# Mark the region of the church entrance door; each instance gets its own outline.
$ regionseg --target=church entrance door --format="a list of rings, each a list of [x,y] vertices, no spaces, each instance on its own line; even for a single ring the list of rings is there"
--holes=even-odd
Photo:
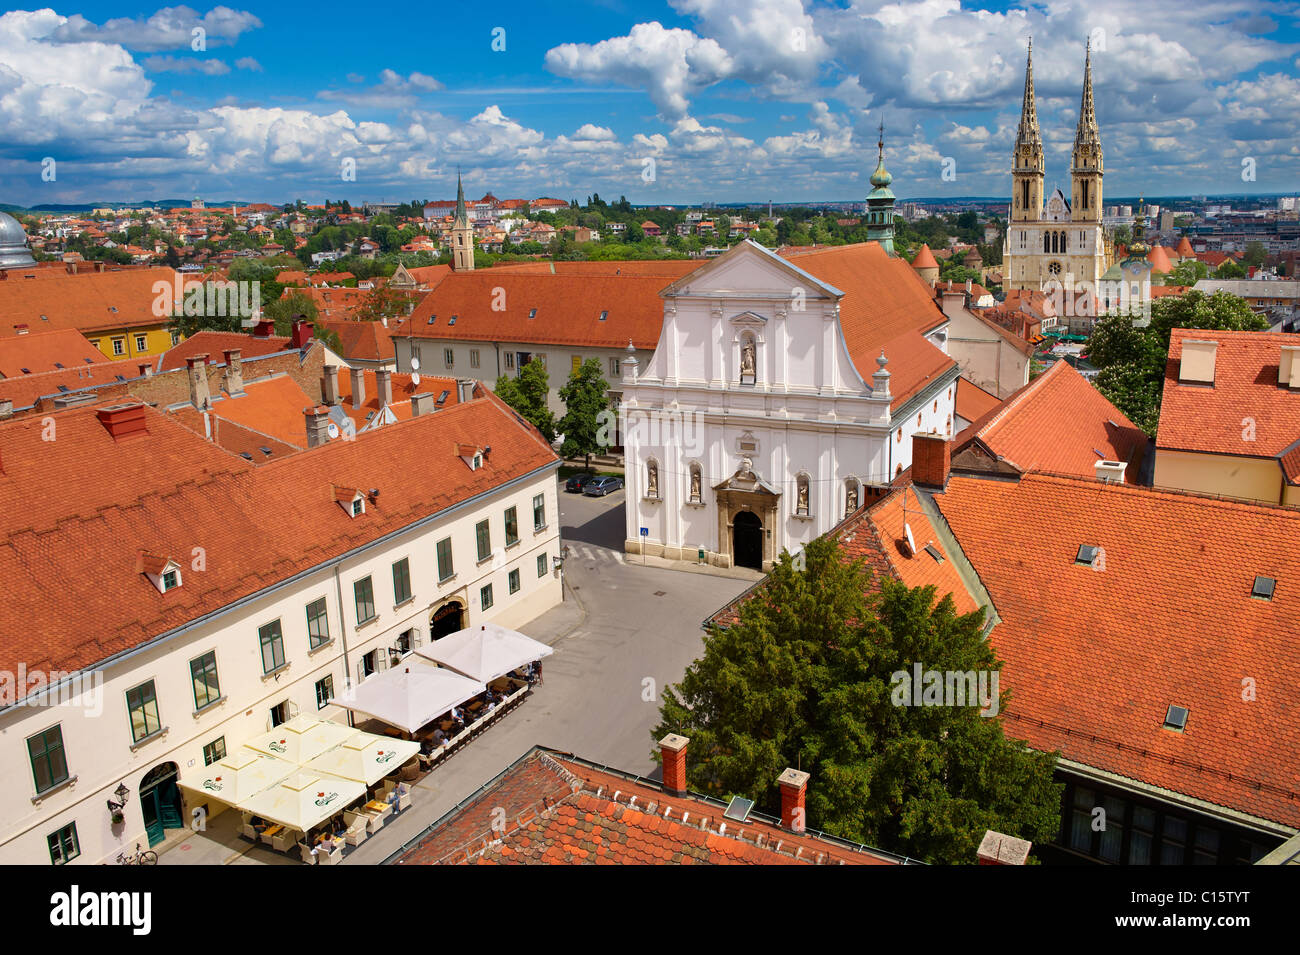
[[[761,519],[751,511],[742,511],[736,514],[733,524],[733,560],[735,565],[761,570],[763,561],[763,529]]]

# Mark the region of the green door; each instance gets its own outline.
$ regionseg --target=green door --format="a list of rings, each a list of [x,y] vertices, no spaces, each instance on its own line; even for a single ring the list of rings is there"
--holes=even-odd
[[[183,827],[181,798],[177,782],[177,765],[169,762],[156,767],[141,782],[139,797],[148,840],[151,847],[163,841],[166,829]]]

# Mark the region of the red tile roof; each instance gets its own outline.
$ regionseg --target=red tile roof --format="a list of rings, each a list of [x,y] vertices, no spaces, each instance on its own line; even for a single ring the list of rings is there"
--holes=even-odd
[[[1001,404],[1001,399],[962,377],[957,380],[955,400],[955,410],[956,416],[973,423],[992,411]]]
[[[1041,750],[1060,750],[1063,758],[1289,826],[1300,827],[1300,739],[1293,688],[1300,684],[1300,659],[1294,651],[1294,635],[1300,631],[1300,510],[1227,501],[1059,476],[1026,474],[1017,481],[984,480],[955,475],[935,500],[1002,618],[989,637],[1003,662],[1003,685],[1013,696],[1003,714],[1007,733]],[[1162,728],[1170,704],[1189,707],[1190,717],[1183,733]],[[1104,548],[1104,563],[1095,569],[1074,562],[1083,543]],[[1271,576],[1279,583],[1271,601],[1250,596],[1255,575]],[[1254,680],[1257,696],[1243,703],[1243,679]]]
[[[5,379],[110,361],[76,329],[68,328],[50,331],[35,330],[28,334],[0,338],[0,377]]]
[[[1151,264],[1153,272],[1167,273],[1172,271],[1173,266],[1168,255],[1166,250],[1162,247],[1157,245],[1152,247],[1147,256],[1147,261]]]
[[[391,335],[403,328],[403,322],[390,320],[388,327],[377,321],[333,320],[322,318],[313,323],[319,329],[332,332],[338,336],[342,352],[341,357],[348,361],[393,362],[396,357]]]
[[[671,796],[654,782],[598,767],[571,755],[536,747],[516,762],[478,796],[439,819],[426,834],[392,861],[404,865],[453,864],[628,864],[653,865],[708,864],[897,864],[900,860],[888,854],[829,837],[793,833],[754,813],[744,824],[721,818],[726,806],[697,795]],[[508,829],[502,834],[493,831],[493,819],[504,809]]]
[[[1007,462],[1019,470],[1049,471],[1095,478],[1095,463],[1103,459],[1127,462],[1126,481],[1135,484],[1147,440],[1145,434],[1065,361],[1060,361],[955,437],[953,454],[977,445],[988,456]]]
[[[1180,257],[1187,258],[1194,258],[1195,254],[1194,250],[1187,236],[1183,236],[1177,245],[1176,252]]]
[[[140,377],[139,365],[149,361],[128,359],[123,361],[109,361],[86,364],[79,367],[0,380],[0,399],[12,401],[16,410],[31,408],[42,398],[88,389],[97,389],[121,384]]]
[[[31,330],[77,329],[92,338],[97,331],[160,325],[167,317],[154,314],[155,283],[166,283],[168,308],[174,296],[176,274],[170,267],[98,272],[84,272],[74,275],[49,269],[38,269],[30,272],[38,278],[28,279],[23,271],[11,270],[9,277],[0,283],[0,337],[17,334],[16,326],[26,325]]]
[[[883,349],[888,359],[895,410],[937,377],[956,366],[952,359],[924,338],[924,334],[949,321],[934,300],[932,290],[904,259],[891,256],[876,242],[867,242],[849,245],[807,248],[787,247],[779,253],[793,265],[845,293],[840,303],[840,321],[848,351],[860,375],[869,385],[877,368],[876,359]]]
[[[257,466],[210,443],[164,413],[141,406],[146,433],[113,439],[91,407],[55,412],[59,440],[43,441],[44,422],[36,416],[0,424],[0,513],[5,514],[0,543],[0,574],[6,582],[0,601],[0,670],[76,670],[108,658],[462,501],[558,462],[540,436],[489,396]],[[196,545],[206,550],[206,572],[186,575],[182,587],[161,595],[136,569],[140,550],[188,562]],[[331,501],[330,486],[382,489],[382,497],[368,505],[363,519],[351,519]],[[450,468],[454,443],[481,440],[494,448],[481,469]],[[50,475],[90,474],[95,480],[50,480]]]
[[[1214,331],[1176,328],[1172,331],[1156,440],[1157,449],[1185,450],[1253,457],[1280,457],[1300,436],[1300,393],[1278,385],[1278,370],[1282,346],[1300,344],[1295,335],[1282,333]],[[1213,386],[1178,383],[1183,341],[1189,338],[1217,341]]]
[[[928,245],[923,243],[920,249],[915,256],[911,264],[913,268],[918,270],[924,268],[939,269],[938,263]]]
[[[261,337],[234,332],[222,332],[202,330],[176,345],[156,359],[156,370],[163,371],[186,367],[188,358],[202,354],[208,354],[208,364],[224,364],[224,350],[237,349],[241,350],[241,359],[279,353],[293,350],[289,337],[275,336]]]

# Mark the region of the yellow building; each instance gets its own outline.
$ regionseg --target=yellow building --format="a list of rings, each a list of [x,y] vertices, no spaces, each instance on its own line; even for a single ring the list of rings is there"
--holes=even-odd
[[[1300,507],[1300,345],[1288,334],[1173,329],[1156,446],[1154,486]]]

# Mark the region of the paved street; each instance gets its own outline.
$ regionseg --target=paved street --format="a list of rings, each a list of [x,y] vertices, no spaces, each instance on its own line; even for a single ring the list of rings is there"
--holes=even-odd
[[[556,653],[545,661],[544,682],[524,703],[413,787],[413,807],[389,823],[348,858],[349,863],[374,863],[382,860],[536,744],[552,746],[622,770],[658,777],[649,730],[657,721],[659,694],[665,684],[677,681],[702,648],[701,620],[750,585],[748,581],[628,563],[620,550],[624,537],[623,490],[599,499],[560,492],[562,534],[571,551],[565,566],[566,601],[520,629],[554,647]],[[216,824],[212,833],[191,837],[159,857],[162,864],[187,862],[264,864],[287,859],[281,854],[222,835]]]

